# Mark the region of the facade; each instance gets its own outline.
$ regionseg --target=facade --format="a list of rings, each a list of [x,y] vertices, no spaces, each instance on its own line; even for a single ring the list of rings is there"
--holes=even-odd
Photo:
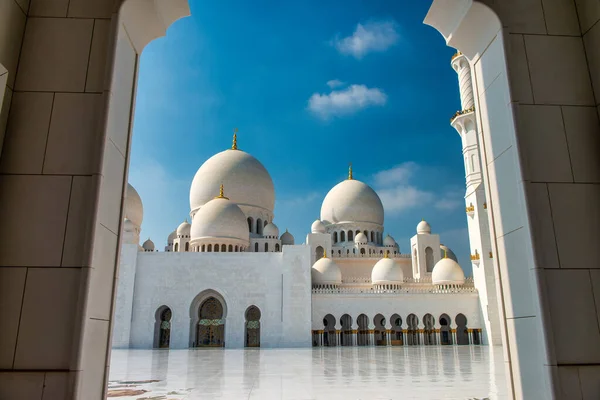
[[[384,234],[384,210],[379,196],[366,184],[353,178],[351,166],[348,178],[331,189],[323,201],[320,219],[313,222],[304,244],[297,244],[289,232],[280,233],[274,222],[275,190],[269,173],[256,158],[238,148],[235,134],[233,146],[207,160],[196,173],[190,189],[190,223],[183,221],[167,238],[164,250],[159,252],[150,238],[139,245],[143,214],[142,200],[133,187],[128,185],[125,208],[113,338],[114,348],[286,347],[374,345],[487,344],[478,292],[471,277],[467,280],[452,251],[443,245],[425,220],[419,223],[409,252],[403,254],[393,237]]]

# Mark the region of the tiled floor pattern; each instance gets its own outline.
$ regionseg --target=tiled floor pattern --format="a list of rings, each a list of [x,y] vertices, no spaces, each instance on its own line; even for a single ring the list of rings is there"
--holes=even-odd
[[[109,398],[118,400],[233,399],[345,399],[462,399],[508,399],[501,349],[482,346],[429,346],[425,347],[356,347],[292,349],[204,350],[113,350],[110,371]]]

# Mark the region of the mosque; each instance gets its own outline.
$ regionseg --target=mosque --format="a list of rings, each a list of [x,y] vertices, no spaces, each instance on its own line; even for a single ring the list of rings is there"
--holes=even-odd
[[[472,278],[466,278],[452,251],[443,245],[426,221],[420,221],[410,242],[410,251],[402,252],[397,242],[384,230],[384,209],[378,194],[366,184],[354,178],[350,166],[348,178],[332,188],[323,200],[319,220],[314,221],[303,244],[298,244],[290,231],[280,232],[274,221],[275,190],[271,176],[258,159],[238,148],[235,133],[233,147],[211,157],[198,169],[190,189],[190,223],[184,221],[169,235],[163,252],[149,239],[139,246],[143,215],[142,199],[130,184],[125,204],[113,339],[114,348],[172,348],[223,347],[228,348],[261,347],[451,345],[487,344],[488,340],[478,291]]]

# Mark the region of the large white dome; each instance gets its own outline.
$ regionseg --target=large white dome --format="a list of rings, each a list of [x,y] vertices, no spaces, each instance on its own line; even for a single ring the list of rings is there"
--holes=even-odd
[[[322,204],[321,211],[321,220],[331,223],[350,222],[365,222],[383,225],[384,219],[384,212],[382,203],[379,197],[373,189],[361,181],[349,179],[338,184],[332,188],[326,196]]]
[[[198,170],[193,180],[190,191],[190,206],[192,213],[213,199],[222,183],[227,190],[227,195],[231,201],[239,205],[255,206],[273,212],[275,200],[274,186],[271,177],[263,165],[254,157],[243,151],[230,149],[219,153],[208,159]]]
[[[435,264],[434,268],[432,272],[432,283],[435,285],[460,285],[464,284],[465,280],[465,276],[463,271],[457,262],[449,258],[443,258]]]
[[[387,257],[383,258],[376,263],[372,270],[371,278],[373,285],[388,284],[402,284],[404,276],[401,266],[392,259]]]
[[[128,183],[126,194],[125,205],[125,213],[124,217],[130,220],[135,226],[141,227],[143,219],[143,207],[141,198],[136,190],[132,185]]]
[[[342,282],[342,277],[341,270],[334,261],[327,257],[323,257],[315,262],[311,270],[311,276],[313,284],[322,285],[340,285]]]
[[[214,198],[203,206],[193,218],[191,229],[191,239],[194,240],[206,238],[222,238],[243,240],[248,243],[249,239],[248,223],[245,216],[241,209],[233,202],[225,198]]]

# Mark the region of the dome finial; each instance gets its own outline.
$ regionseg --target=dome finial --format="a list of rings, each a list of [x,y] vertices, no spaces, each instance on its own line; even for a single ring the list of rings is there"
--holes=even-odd
[[[353,174],[352,167],[352,163],[349,164],[348,180],[353,180]]]
[[[447,255],[447,249],[444,248],[444,259],[448,258]]]
[[[386,250],[384,254],[384,258],[389,258],[389,250]]]
[[[220,185],[219,196],[215,197],[215,199],[224,199],[228,200],[228,198],[224,196],[224,185],[222,184]]]
[[[237,150],[237,136],[238,128],[234,128],[233,133],[234,131],[233,139],[232,150]]]
[[[324,249],[323,258],[327,258],[327,254],[326,249]]]

